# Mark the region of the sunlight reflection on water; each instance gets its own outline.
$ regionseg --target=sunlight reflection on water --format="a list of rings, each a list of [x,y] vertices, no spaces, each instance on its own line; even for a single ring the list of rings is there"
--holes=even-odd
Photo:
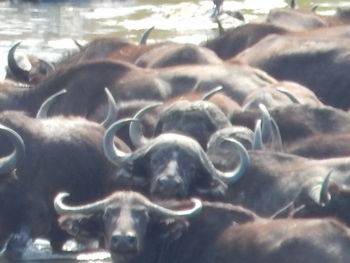
[[[9,48],[18,41],[23,41],[16,55],[32,54],[49,61],[55,61],[77,48],[72,39],[85,43],[94,38],[102,36],[123,36],[137,42],[144,31],[152,26],[156,28],[150,37],[150,43],[168,39],[180,42],[197,43],[203,42],[217,34],[217,24],[210,19],[213,6],[212,1],[144,0],[118,1],[96,0],[94,1],[77,1],[49,4],[45,3],[37,4],[6,2],[0,2],[0,18],[2,22],[0,26],[0,79],[4,77],[3,69],[7,64],[6,59]],[[279,0],[264,1],[260,0],[250,0],[240,1],[226,0],[224,4],[225,10],[242,10],[247,20],[251,21],[266,13],[272,8],[286,6],[287,1]],[[66,256],[46,254],[28,255],[30,262],[73,262],[77,260],[100,262],[109,262],[108,253],[100,252],[96,253]],[[301,8],[309,8],[316,4],[320,5],[318,11],[329,15],[334,12],[335,8],[349,6],[349,1],[301,1]],[[237,26],[240,22],[229,17],[225,17],[223,23],[225,28]]]
[[[202,1],[146,0],[122,1],[97,0],[93,1],[76,1],[50,4],[46,3],[35,4],[25,3],[0,2],[0,18],[3,22],[0,26],[0,69],[5,68],[7,51],[16,42],[22,40],[22,44],[18,49],[19,54],[32,54],[47,60],[55,61],[68,54],[70,49],[77,49],[72,39],[84,42],[100,36],[124,36],[134,41],[138,41],[143,31],[153,26],[156,28],[150,37],[150,43],[168,39],[180,42],[201,43],[214,36],[217,32],[217,25],[210,17],[213,6],[212,1]],[[266,13],[272,8],[287,6],[286,2],[282,0],[263,1],[259,0],[234,1],[226,0],[224,4],[224,10],[242,10],[248,22]],[[338,6],[346,6],[345,1],[321,1],[319,5],[321,10],[333,9]],[[225,28],[239,25],[239,21],[229,17],[223,17],[223,24]],[[308,8],[316,3],[311,1],[302,1],[303,8]]]

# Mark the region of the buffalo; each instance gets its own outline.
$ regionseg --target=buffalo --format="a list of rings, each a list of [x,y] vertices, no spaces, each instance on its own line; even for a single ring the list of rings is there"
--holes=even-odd
[[[271,10],[266,17],[264,22],[270,24],[274,25],[293,31],[304,31],[312,29],[320,28],[325,27],[330,27],[345,24],[349,24],[350,20],[348,15],[346,15],[346,9],[338,9],[336,13],[332,16],[320,15],[315,12],[307,10],[288,8],[277,8]]]
[[[323,218],[328,217],[334,217],[348,225],[350,225],[350,215],[348,209],[350,198],[350,189],[348,185],[340,183],[332,179],[332,171],[331,169],[324,178],[316,183],[311,181],[307,181],[303,184],[302,184],[299,192],[295,199],[280,209],[272,216],[273,218],[290,217],[300,218],[321,217]]]
[[[321,36],[306,35],[272,35],[268,36],[253,46],[234,57],[232,61],[238,60],[263,70],[277,79],[293,81],[303,85],[312,90],[324,104],[347,110],[350,104],[344,95],[347,93],[349,78],[347,73],[349,65],[348,60],[349,45],[350,41],[348,38],[333,38]],[[348,33],[350,28],[348,25]]]
[[[293,104],[291,105],[281,106],[269,109],[269,112],[279,128],[284,145],[294,144],[298,141],[304,140],[309,137],[320,135],[333,134],[346,134],[350,129],[350,118],[349,114],[341,110],[328,106],[321,106]],[[254,129],[256,120],[260,118],[261,114],[260,110],[256,109],[253,110],[237,112],[231,115],[230,119],[233,124],[245,126],[252,130]]]
[[[25,145],[19,134],[5,126],[0,125],[1,136],[5,136],[14,148],[14,153],[0,158],[0,215],[0,248],[6,248],[6,254],[10,257],[17,257],[21,252],[19,246],[24,246],[27,242],[30,236],[38,236],[48,231],[50,225],[44,221],[39,224],[37,223],[44,217],[46,217],[48,212],[45,208],[43,200],[33,198],[26,187],[17,176],[15,169],[17,165],[21,162],[25,155]]]
[[[0,113],[0,123],[19,135],[17,139],[25,143],[25,153],[21,150],[22,158],[16,165],[16,177],[21,185],[26,189],[27,194],[31,200],[37,200],[39,204],[32,207],[33,213],[26,209],[22,213],[32,213],[41,214],[41,224],[50,226],[39,236],[46,236],[51,242],[54,251],[60,250],[66,236],[58,227],[52,201],[54,197],[59,191],[66,190],[72,193],[72,202],[84,202],[96,199],[115,189],[126,188],[130,187],[130,181],[124,184],[126,178],[130,177],[130,166],[114,166],[108,161],[103,152],[102,142],[105,129],[99,124],[77,117],[59,117],[44,119],[34,119],[20,112],[10,111],[5,111]],[[21,156],[13,148],[13,143],[9,143],[8,137],[0,136],[1,147],[1,156]],[[39,234],[35,231],[37,223],[33,221],[31,225],[20,224],[18,228],[26,227],[21,234],[23,239],[36,238]],[[127,152],[129,148],[121,141],[116,140],[112,143],[119,144]],[[25,242],[20,241],[16,249],[23,252]]]
[[[273,78],[261,71],[241,64],[217,64],[195,65],[185,65],[155,69],[144,69],[125,62],[106,60],[91,61],[58,70],[37,85],[29,89],[11,87],[2,89],[0,99],[1,105],[0,110],[20,110],[25,111],[34,116],[45,99],[62,89],[66,89],[67,93],[52,105],[49,115],[78,115],[100,122],[102,113],[107,111],[104,88],[108,87],[116,101],[143,100],[163,100],[189,92],[206,92],[218,86],[222,86],[225,94],[240,104],[251,91],[261,88],[276,82]]]
[[[83,232],[102,236],[105,241],[105,248],[111,253],[112,261],[125,263],[162,261],[167,262],[203,262],[207,263],[220,262],[245,262],[254,263],[277,262],[298,262],[302,261],[315,262],[343,263],[347,262],[350,245],[350,232],[346,226],[333,219],[302,219],[268,220],[260,218],[252,212],[241,207],[222,203],[201,202],[193,198],[189,208],[185,209],[180,207],[189,207],[188,200],[186,203],[172,202],[166,206],[151,201],[136,192],[116,192],[96,202],[78,206],[68,205],[62,200],[69,195],[65,193],[58,194],[55,200],[56,211],[62,215],[60,219],[61,225],[66,231],[78,235]],[[90,225],[97,225],[93,229]],[[171,209],[164,207],[176,207]]]
[[[142,179],[148,183],[146,191],[150,194],[165,198],[172,197],[184,198],[192,193],[199,193],[210,198],[221,198],[225,193],[228,184],[236,181],[242,176],[249,158],[244,150],[239,151],[240,155],[240,161],[236,167],[230,171],[224,172],[217,170],[213,165],[205,152],[198,142],[192,138],[184,135],[172,132],[163,133],[158,136],[151,139],[131,153],[126,153],[113,146],[112,142],[114,135],[120,127],[131,121],[138,121],[131,119],[123,119],[113,124],[106,132],[104,138],[104,150],[106,155],[109,160],[117,165],[124,164],[131,164],[133,168],[133,177]],[[233,140],[232,147],[244,148],[239,142]]]

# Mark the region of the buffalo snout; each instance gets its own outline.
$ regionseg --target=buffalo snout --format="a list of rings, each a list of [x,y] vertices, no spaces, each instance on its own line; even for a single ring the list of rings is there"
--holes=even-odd
[[[181,177],[172,175],[165,175],[160,177],[155,180],[152,189],[152,194],[156,194],[157,196],[164,197],[183,196],[185,191],[184,190],[184,183]]]
[[[129,254],[136,253],[138,250],[138,241],[136,233],[132,232],[123,233],[119,232],[117,232],[111,237],[110,246],[112,251],[121,254]]]

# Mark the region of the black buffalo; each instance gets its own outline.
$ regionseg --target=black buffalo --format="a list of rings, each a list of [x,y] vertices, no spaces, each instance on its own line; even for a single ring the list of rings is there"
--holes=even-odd
[[[184,211],[179,209],[185,205],[180,203],[168,203],[168,207],[178,207],[175,211],[150,201],[143,196],[133,192],[117,192],[103,199],[83,206],[74,206],[65,204],[62,199],[68,195],[62,192],[55,198],[55,208],[62,216],[60,220],[62,227],[72,234],[87,232],[104,237],[105,241],[105,248],[111,253],[112,261],[125,263],[162,261],[167,262],[203,262],[207,263],[222,262],[245,262],[254,263],[281,262],[285,263],[306,261],[311,262],[344,263],[348,261],[350,244],[350,233],[348,228],[337,221],[331,219],[327,220],[316,219],[310,220],[269,220],[261,219],[252,212],[237,206],[220,203],[199,202],[199,200],[193,200],[192,208],[188,208]]]
[[[347,38],[325,36],[315,36],[306,34],[304,35],[272,35],[268,36],[250,48],[242,52],[232,59],[234,61],[239,60],[265,71],[277,79],[284,80],[294,81],[310,88],[323,103],[332,106],[343,109],[348,109],[350,104],[344,95],[348,92],[347,84],[349,80],[348,72],[349,68],[348,56],[350,40]],[[350,26],[347,26],[347,32],[349,33]]]
[[[249,158],[244,150],[240,150],[240,161],[236,168],[229,171],[223,172],[216,169],[211,162],[203,149],[198,142],[190,137],[176,133],[168,132],[153,138],[143,145],[131,153],[126,153],[113,146],[112,141],[119,128],[132,120],[128,119],[124,119],[113,124],[106,132],[104,139],[104,147],[105,153],[109,160],[117,165],[124,164],[132,164],[133,168],[133,177],[142,179],[148,183],[145,190],[149,193],[162,197],[178,197],[182,198],[194,193],[199,193],[210,198],[215,198],[222,197],[225,193],[228,184],[232,183],[240,178],[243,174]],[[232,147],[244,148],[239,142],[233,141]]]
[[[55,251],[60,249],[65,237],[56,225],[56,216],[52,203],[53,197],[60,191],[64,190],[72,192],[72,202],[84,202],[98,198],[113,190],[131,186],[123,185],[123,178],[129,178],[130,171],[128,166],[121,167],[110,164],[104,154],[102,145],[105,129],[99,124],[77,117],[58,117],[47,119],[34,119],[19,112],[5,111],[0,114],[0,123],[19,134],[19,140],[23,140],[25,147],[25,154],[16,165],[16,178],[25,188],[29,197],[33,200],[38,200],[41,204],[32,207],[34,213],[42,215],[42,225],[51,226],[39,235],[48,237]],[[37,222],[31,222],[31,225],[17,225],[25,239],[38,237],[38,233],[34,231],[37,227]],[[12,156],[13,146],[6,137],[0,136],[1,156]],[[128,147],[120,141],[114,141],[127,151]],[[18,250],[24,249],[25,241],[18,244]],[[22,213],[32,213],[26,209]],[[19,192],[19,198],[23,198]]]
[[[43,200],[33,198],[26,187],[17,176],[15,169],[25,156],[25,145],[19,134],[12,130],[0,124],[0,130],[1,138],[6,137],[10,145],[14,147],[13,153],[0,158],[0,218],[0,249],[6,248],[6,256],[15,257],[21,253],[19,246],[23,247],[31,236],[38,236],[49,231],[49,224],[44,221],[39,224],[37,222],[41,221],[48,213]],[[3,148],[6,145],[2,144]]]

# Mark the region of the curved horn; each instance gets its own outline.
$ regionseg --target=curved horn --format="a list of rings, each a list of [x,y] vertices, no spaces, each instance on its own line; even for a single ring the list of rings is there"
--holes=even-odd
[[[333,171],[331,170],[326,176],[321,186],[320,194],[319,198],[320,202],[320,205],[323,206],[327,205],[331,199],[331,197],[328,191],[329,187],[329,183],[330,177]]]
[[[294,201],[291,201],[291,202],[287,204],[274,213],[273,215],[268,218],[271,219],[285,218],[289,216],[291,212],[295,207]]]
[[[332,173],[332,169],[326,176],[322,182],[322,184],[318,184],[314,185],[309,188],[308,193],[309,197],[313,200],[313,202],[323,207],[326,205],[327,205],[331,198],[329,192],[328,193],[329,180]]]
[[[60,214],[79,213],[84,214],[88,214],[93,213],[104,208],[104,204],[107,202],[104,200],[100,200],[90,204],[75,206],[71,206],[64,204],[63,199],[64,199],[70,195],[71,194],[64,192],[62,192],[57,194],[54,200],[54,207],[57,213]]]
[[[201,99],[202,100],[206,100],[210,99],[211,95],[212,96],[218,92],[219,92],[223,90],[223,87],[221,86],[219,86],[217,87],[206,93],[205,93]]]
[[[315,4],[311,7],[310,11],[314,13],[316,13],[317,9],[318,9],[319,5]]]
[[[54,94],[45,100],[39,109],[36,115],[36,119],[43,119],[48,117],[47,115],[50,108],[53,103],[55,102],[56,98],[68,92],[66,91],[68,90],[64,89]]]
[[[155,28],[153,25],[152,27],[148,29],[144,32],[142,33],[140,41],[139,45],[140,44],[146,44],[147,41],[150,34],[154,29]]]
[[[271,116],[267,109],[265,105],[260,103],[259,106],[259,108],[262,114],[262,124],[261,129],[262,137],[262,141],[265,142],[272,136],[272,129]]]
[[[261,127],[261,119],[258,119],[255,125],[254,134],[254,136],[252,144],[252,149],[255,150],[259,150],[263,148],[262,136]]]
[[[48,74],[54,72],[56,69],[53,63],[46,61],[42,59],[38,59],[40,66],[43,66],[45,68],[46,72],[46,74]]]
[[[117,148],[114,143],[114,137],[118,130],[123,126],[128,123],[132,122],[136,122],[140,121],[136,119],[132,119],[128,118],[130,119],[123,119],[116,122],[109,127],[106,131],[103,140],[103,147],[104,153],[108,160],[117,165],[121,164],[122,163],[129,162],[133,160],[133,153],[126,153]]]
[[[105,87],[105,92],[107,96],[108,102],[108,113],[104,121],[102,121],[101,125],[105,128],[107,129],[117,118],[118,114],[118,110],[116,102],[113,96],[107,87]]]
[[[131,122],[129,128],[129,136],[134,146],[138,148],[146,144],[149,140],[142,134],[141,127],[141,123],[139,122]],[[133,117],[133,119],[140,120],[143,115],[148,111],[157,107],[163,104],[164,103],[154,103],[143,108],[136,113]]]
[[[0,132],[8,136],[13,144],[15,149],[14,150],[10,155],[2,158],[0,158],[0,174],[3,174],[11,171],[16,168],[17,163],[24,157],[25,153],[25,145],[22,138],[18,133],[11,129],[2,125],[0,125]]]
[[[12,46],[8,53],[8,55],[7,60],[9,69],[13,75],[21,81],[28,82],[29,80],[29,71],[23,69],[18,65],[16,60],[14,54],[17,48],[21,43],[21,41]]]
[[[225,13],[232,17],[237,19],[243,22],[245,22],[245,18],[242,12],[238,11],[225,11]]]
[[[146,204],[151,211],[166,217],[187,217],[195,215],[199,213],[202,209],[202,201],[196,198],[190,198],[194,205],[193,208],[184,210],[179,210],[177,211],[165,208],[151,202],[150,201]]]
[[[271,119],[272,126],[273,140],[273,145],[274,149],[278,151],[282,151],[283,149],[282,137],[281,136],[280,130],[277,123],[276,122],[272,117]]]
[[[73,40],[73,41],[78,48],[80,52],[81,51],[82,51],[84,47],[82,44],[80,44],[78,40],[74,39]]]
[[[297,104],[301,104],[300,100],[293,94],[289,91],[284,88],[280,87],[277,87],[276,90],[287,96],[293,103]]]
[[[216,169],[209,159],[205,152],[200,148],[200,152],[199,152],[203,166],[212,174],[222,179],[225,183],[230,184],[234,183],[242,177],[249,164],[249,156],[247,151],[243,145],[239,142],[236,140],[232,138],[225,138],[225,141],[228,141],[233,144],[234,147],[238,148],[239,155],[240,157],[240,161],[236,168],[232,171],[224,172],[222,172]]]

